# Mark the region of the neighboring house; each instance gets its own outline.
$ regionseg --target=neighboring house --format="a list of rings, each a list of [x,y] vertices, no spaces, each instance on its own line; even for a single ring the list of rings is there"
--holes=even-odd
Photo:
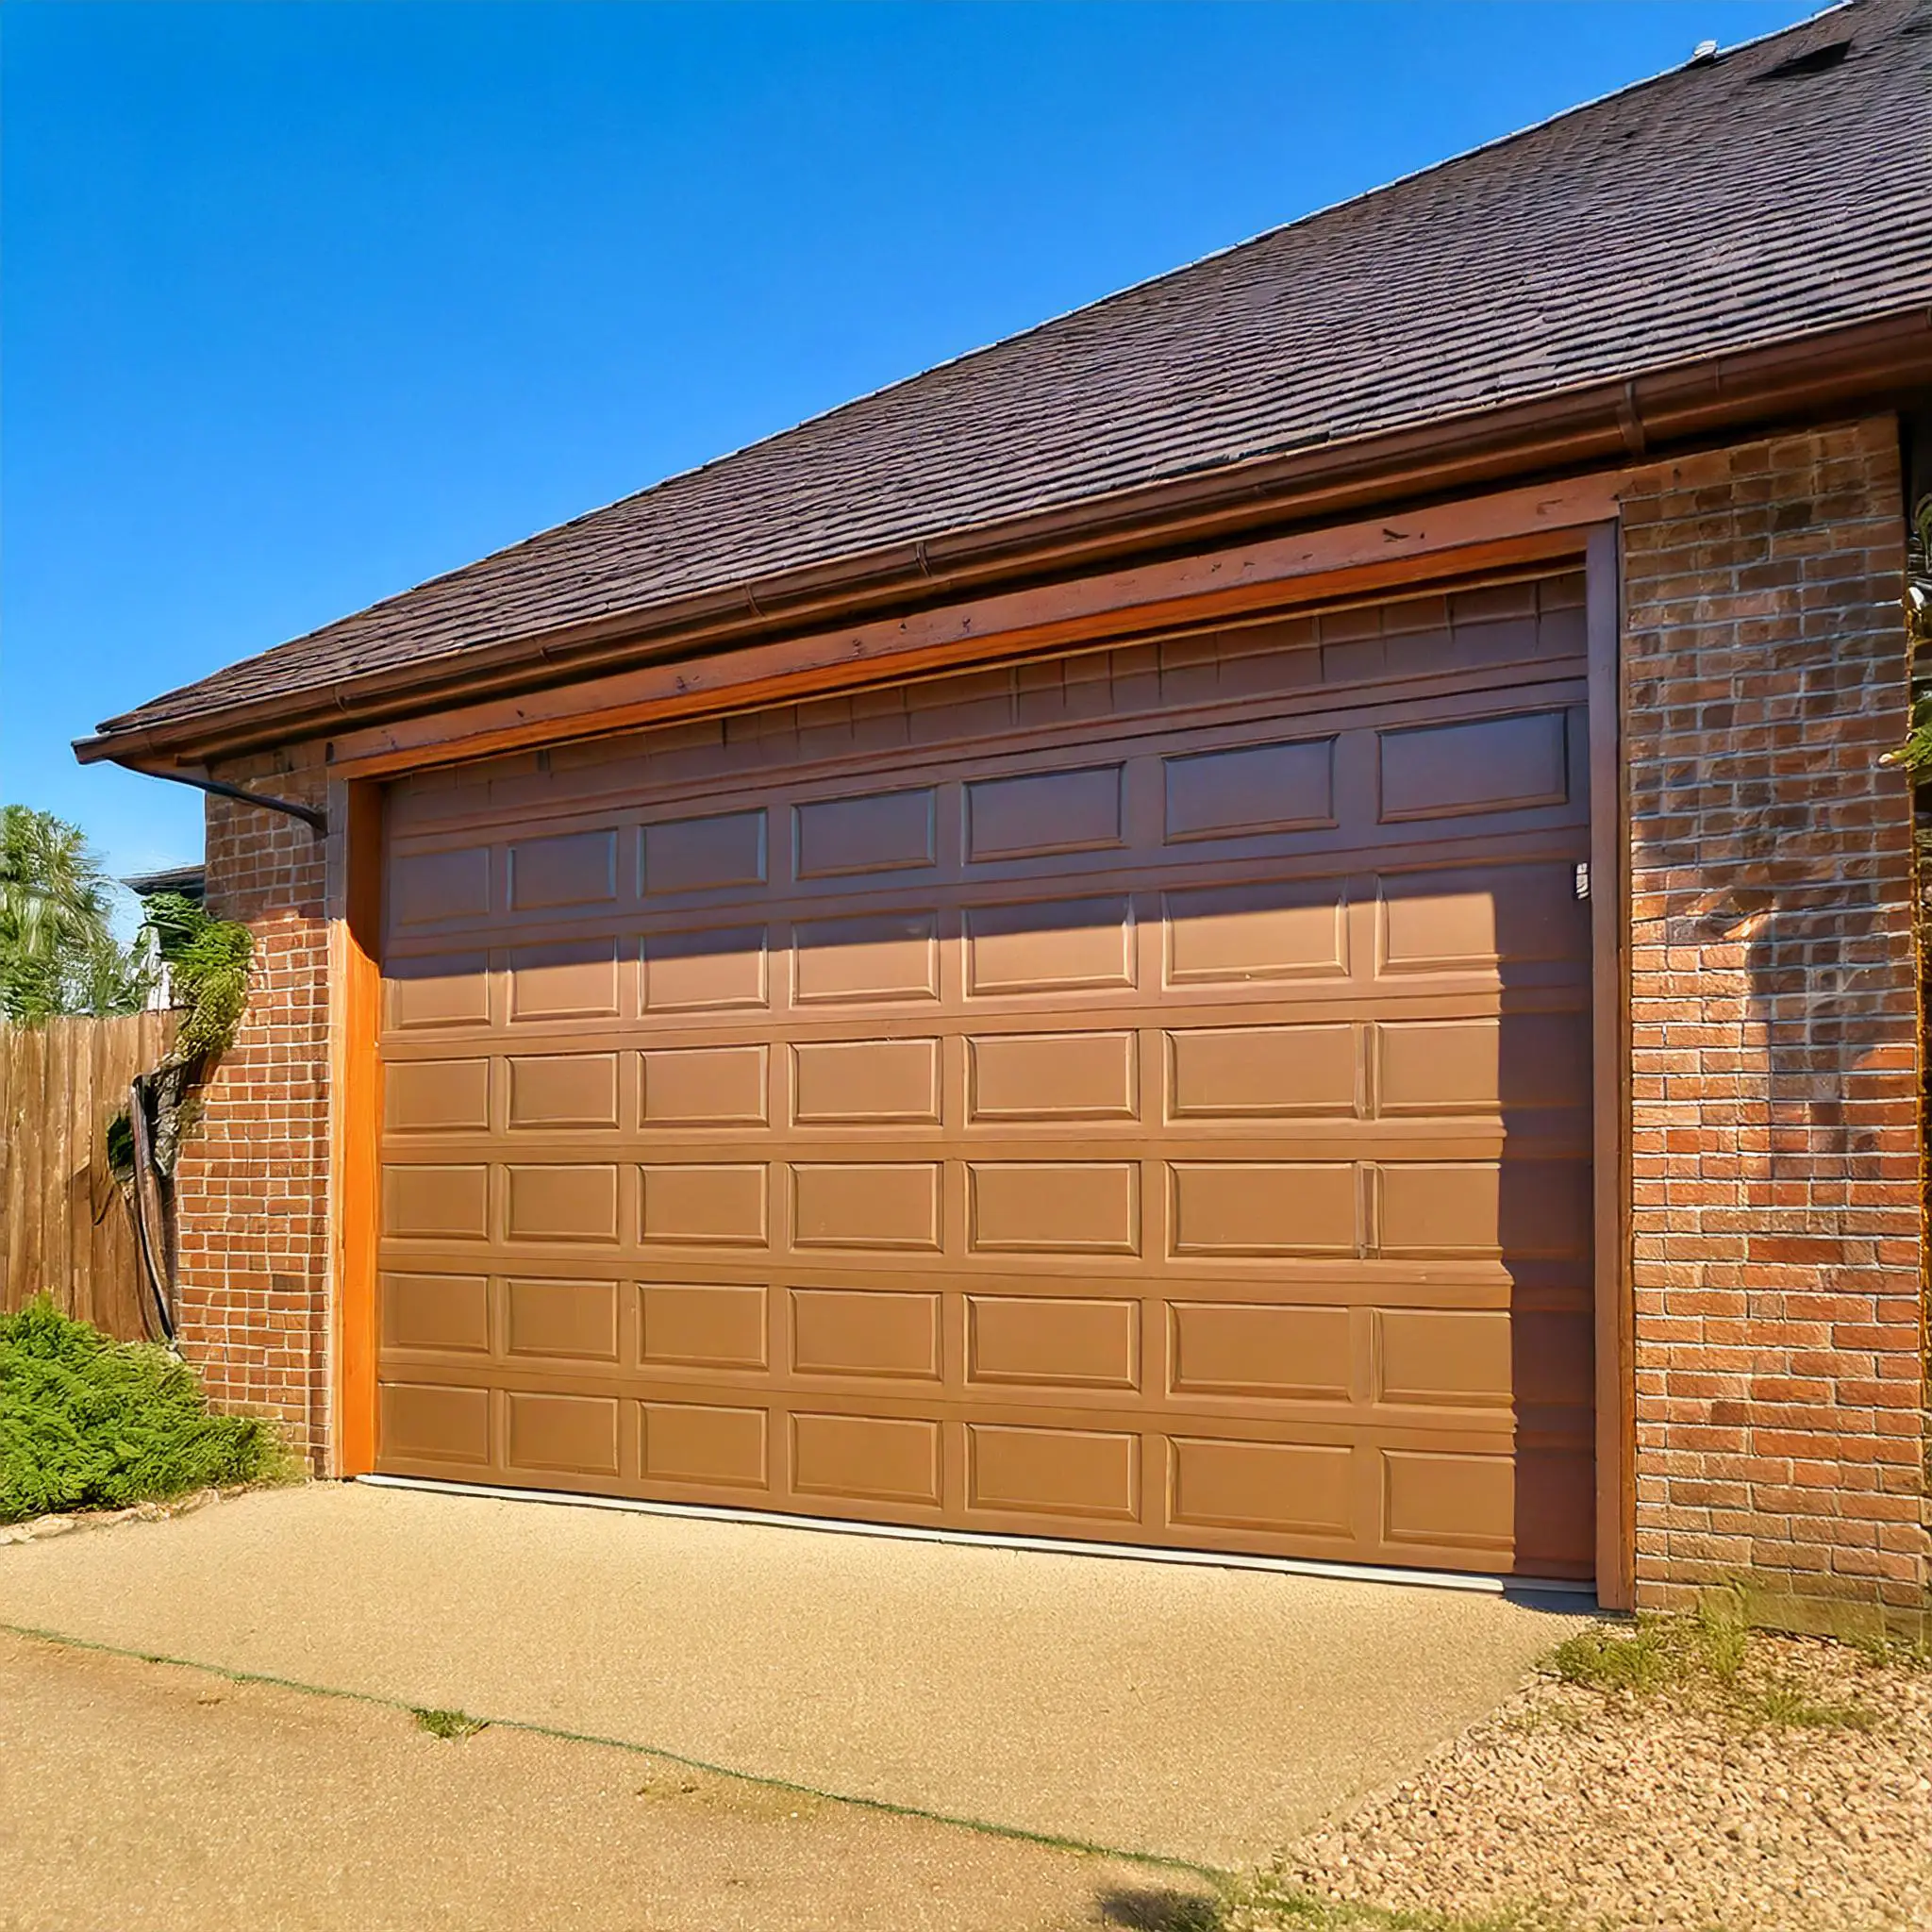
[[[179,895],[200,905],[206,900],[206,868],[198,862],[125,877],[121,883],[144,902],[154,893],[166,892]],[[175,992],[168,965],[153,942],[152,934],[143,934],[147,963],[153,975],[145,1003],[150,1009],[164,1010],[175,1006]]]
[[[1056,1538],[1595,1581],[1607,1603],[1666,1603],[1740,1569],[1799,1591],[1910,1604],[1926,1589],[1921,1094],[1910,782],[1881,758],[1907,732],[1906,501],[1924,489],[1932,355],[1932,10],[1871,0],[1666,75],[974,353],[110,719],[78,755],[326,808],[328,832],[222,797],[208,807],[208,903],[259,935],[257,998],[181,1171],[182,1331],[220,1398],[280,1413],[323,1467]]]

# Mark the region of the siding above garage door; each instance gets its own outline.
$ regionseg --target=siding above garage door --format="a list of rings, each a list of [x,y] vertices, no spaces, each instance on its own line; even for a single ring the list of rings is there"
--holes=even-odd
[[[394,1473],[971,1528],[1552,1575],[1587,1575],[1591,1553],[1589,920],[1574,881],[1589,850],[1581,576],[1566,575],[1220,631],[690,724],[408,779],[388,805],[378,1466]]]

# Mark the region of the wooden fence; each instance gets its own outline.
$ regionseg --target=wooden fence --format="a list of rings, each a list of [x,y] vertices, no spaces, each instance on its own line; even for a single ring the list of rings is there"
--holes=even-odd
[[[0,1024],[0,1311],[13,1311],[44,1288],[61,1309],[122,1339],[143,1339],[151,1330],[132,1215],[108,1172],[104,1134],[110,1118],[128,1105],[130,1078],[160,1061],[174,1037],[173,1013],[149,1011],[123,1017],[61,1017],[30,1028]]]

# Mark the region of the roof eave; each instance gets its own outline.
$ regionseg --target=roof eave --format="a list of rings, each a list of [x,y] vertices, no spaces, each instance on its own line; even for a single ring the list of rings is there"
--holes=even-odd
[[[1932,382],[1932,308],[1918,306],[1874,319],[1362,438],[1320,441],[1021,518],[963,528],[491,645],[454,651],[401,667],[126,729],[107,728],[74,744],[76,759],[152,769],[300,739],[631,663],[715,650],[791,628],[1021,577],[1065,574],[1133,552],[1238,533],[1264,523],[1313,521],[1383,502],[1422,499],[1474,484],[1653,453],[1756,424],[1905,392]]]

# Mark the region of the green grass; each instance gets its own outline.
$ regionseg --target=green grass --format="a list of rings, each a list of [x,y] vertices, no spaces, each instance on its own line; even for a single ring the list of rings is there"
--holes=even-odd
[[[190,1368],[159,1347],[114,1342],[89,1324],[68,1319],[43,1294],[15,1315],[0,1316],[0,1524],[57,1511],[122,1507],[209,1487],[228,1487],[286,1477],[293,1465],[269,1424],[258,1418],[211,1415]]]
[[[1279,1889],[1264,1878],[1251,1883],[1230,1901],[1227,1918],[1207,1922],[1211,1926],[1228,1925],[1243,1932],[1577,1932],[1576,1921],[1550,1905],[1524,1903],[1472,1916],[1392,1909],[1356,1902],[1332,1902],[1295,1890]]]
[[[1818,1698],[1788,1672],[1773,1672],[1755,1657],[1750,1605],[1742,1593],[1714,1590],[1690,1616],[1641,1615],[1628,1627],[1595,1624],[1566,1639],[1546,1657],[1544,1668],[1563,1682],[1587,1689],[1642,1697],[1668,1693],[1693,1700],[1743,1725],[1781,1728],[1871,1729],[1878,1723],[1877,1713],[1855,1702]],[[1867,1647],[1866,1653],[1874,1662],[1890,1660]]]
[[[418,1727],[432,1736],[444,1740],[458,1740],[475,1735],[487,1727],[487,1721],[474,1718],[459,1710],[445,1708],[417,1708],[412,1712]]]

